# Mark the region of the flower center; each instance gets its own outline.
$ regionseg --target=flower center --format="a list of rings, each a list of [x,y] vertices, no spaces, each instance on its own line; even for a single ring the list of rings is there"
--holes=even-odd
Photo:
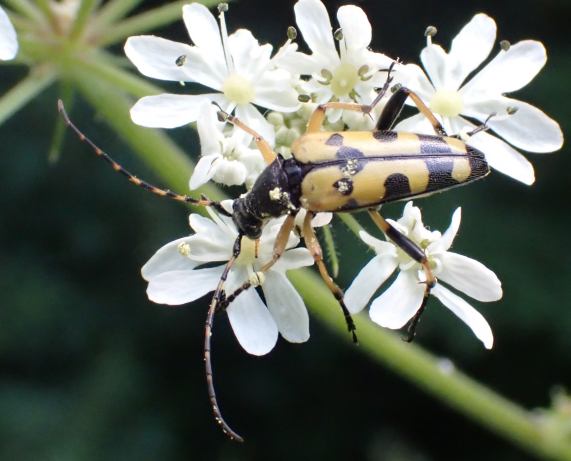
[[[346,96],[352,91],[359,80],[359,75],[356,67],[351,64],[342,62],[333,73],[330,84],[333,94],[338,97]]]
[[[429,104],[431,110],[443,116],[453,117],[457,116],[462,112],[463,106],[463,101],[458,91],[441,89],[435,92]]]
[[[222,90],[227,99],[239,105],[242,104],[248,104],[255,98],[255,91],[250,81],[238,74],[232,74],[227,77],[222,86]]]

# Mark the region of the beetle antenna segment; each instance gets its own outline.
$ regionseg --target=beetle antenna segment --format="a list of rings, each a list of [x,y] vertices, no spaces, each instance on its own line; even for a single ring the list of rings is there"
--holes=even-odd
[[[211,206],[219,211],[223,209],[219,203],[210,200],[204,196],[200,199],[196,199],[186,195],[176,193],[168,189],[164,189],[140,179],[131,173],[113,159],[90,139],[72,122],[67,113],[61,100],[58,100],[58,109],[62,116],[67,126],[74,131],[81,141],[86,142],[94,151],[96,155],[104,159],[117,172],[125,176],[127,180],[139,187],[156,195],[169,198],[181,202],[188,203],[199,206]],[[229,215],[224,209],[223,214]]]
[[[221,276],[211,301],[208,311],[205,325],[204,336],[204,354],[205,372],[209,399],[216,423],[220,426],[225,435],[231,440],[242,442],[245,440],[231,428],[224,420],[219,407],[214,386],[212,365],[211,360],[211,340],[214,317],[215,312],[220,308],[226,308],[229,303],[227,298],[224,293],[223,286],[228,276],[229,272],[240,253],[242,235],[239,234],[234,244],[232,256],[227,263]]]
[[[430,291],[428,284],[424,296],[423,300],[420,307],[408,324],[407,330],[407,334],[402,339],[406,342],[412,342],[416,334],[416,330],[421,317],[425,310],[427,303]]]

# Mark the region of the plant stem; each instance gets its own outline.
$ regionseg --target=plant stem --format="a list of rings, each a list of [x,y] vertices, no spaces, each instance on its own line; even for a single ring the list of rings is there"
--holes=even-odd
[[[131,35],[140,34],[163,26],[182,19],[182,7],[190,2],[183,0],[170,3],[164,6],[153,9],[127,19],[115,25],[112,30],[107,31],[104,35],[101,35],[100,46],[106,46],[119,42]],[[220,2],[217,0],[204,0],[200,3],[210,6]]]
[[[96,19],[98,28],[105,28],[113,23],[117,20],[125,16],[142,2],[142,0],[109,0],[100,10]]]
[[[44,69],[36,69],[0,98],[0,124],[2,123],[25,105],[29,101],[54,82],[56,78],[56,72],[52,69],[42,68]]]
[[[82,0],[78,11],[70,34],[70,38],[72,41],[78,38],[84,31],[89,19],[98,6],[101,0]]]
[[[32,3],[27,0],[6,0],[6,4],[7,4],[15,11],[16,11],[32,20],[40,22],[45,22],[45,19],[42,14],[40,10]]]
[[[365,352],[376,362],[386,366],[454,409],[499,435],[511,441],[531,454],[544,458],[566,461],[571,461],[571,445],[561,438],[549,437],[541,425],[530,412],[503,397],[450,366],[443,367],[443,361],[413,344],[403,342],[398,336],[375,325],[362,315],[358,315],[355,319],[360,343],[359,350]],[[350,340],[339,307],[329,291],[314,272],[307,270],[289,271],[288,276],[304,298],[306,304],[314,314],[336,334]]]

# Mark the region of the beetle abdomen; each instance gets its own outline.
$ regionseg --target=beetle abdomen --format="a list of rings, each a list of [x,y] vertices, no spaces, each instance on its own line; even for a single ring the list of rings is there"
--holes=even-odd
[[[301,137],[293,146],[294,155],[303,172],[300,205],[312,211],[334,211],[358,209],[444,190],[484,177],[489,171],[484,155],[455,138],[380,131],[376,132],[312,133]]]

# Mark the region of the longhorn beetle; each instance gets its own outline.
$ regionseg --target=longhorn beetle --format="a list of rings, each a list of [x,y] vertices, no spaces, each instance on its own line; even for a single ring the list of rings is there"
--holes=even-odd
[[[311,222],[317,212],[345,212],[366,209],[373,221],[385,235],[422,266],[425,274],[425,292],[421,307],[410,322],[408,340],[413,338],[416,325],[436,281],[423,250],[384,219],[377,209],[380,204],[427,195],[465,184],[484,177],[490,172],[483,153],[469,146],[457,137],[449,137],[432,112],[415,93],[404,87],[398,87],[387,102],[373,131],[321,132],[327,109],[355,110],[367,115],[389,90],[393,65],[388,69],[386,82],[370,105],[362,105],[354,103],[330,102],[318,106],[309,119],[305,133],[292,144],[292,157],[287,159],[275,153],[267,142],[259,134],[232,115],[219,109],[218,118],[250,134],[267,164],[248,194],[233,201],[233,213],[228,213],[220,204],[203,196],[197,199],[157,187],[134,176],[105,153],[79,130],[68,117],[60,100],[58,107],[67,125],[101,157],[131,182],[155,194],[199,206],[212,206],[219,212],[231,217],[238,229],[232,255],[224,269],[209,306],[205,327],[204,356],[208,393],[215,419],[229,439],[244,441],[224,420],[218,405],[214,387],[211,360],[211,336],[215,311],[226,308],[241,292],[251,287],[249,280],[231,294],[225,294],[224,284],[229,272],[239,255],[243,238],[258,241],[265,223],[272,218],[286,216],[276,238],[272,258],[262,266],[261,272],[267,272],[283,254],[297,214],[302,208],[307,211],[302,227],[305,244],[313,257],[321,276],[341,306],[349,332],[356,343],[355,325],[343,300],[343,292],[331,278],[323,261],[321,249]],[[435,135],[390,131],[409,97],[432,125]],[[487,129],[485,123],[468,135]]]

